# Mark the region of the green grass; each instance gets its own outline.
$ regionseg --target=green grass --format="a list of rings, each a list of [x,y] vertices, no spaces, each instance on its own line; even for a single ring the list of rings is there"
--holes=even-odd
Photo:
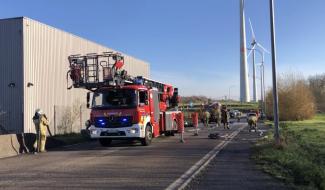
[[[267,172],[283,180],[297,189],[325,189],[325,114],[320,114],[315,116],[312,120],[288,122],[281,122],[280,125],[281,145],[275,145],[274,142],[273,135],[270,131],[267,138],[258,142],[255,148],[253,157],[262,168]]]

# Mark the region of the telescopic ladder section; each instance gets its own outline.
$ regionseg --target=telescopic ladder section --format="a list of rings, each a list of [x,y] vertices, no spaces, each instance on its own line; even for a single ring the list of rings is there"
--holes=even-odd
[[[149,88],[157,88],[159,96],[161,102],[166,102],[167,107],[177,105],[179,101],[178,90],[177,88],[173,88],[173,86],[146,78],[141,76],[136,77],[132,77],[127,74],[128,71],[122,70],[124,63],[124,58],[121,54],[117,53],[109,52],[105,52],[102,54],[98,54],[76,55],[72,55],[68,57],[69,61],[69,67],[70,69],[67,74],[67,84],[69,80],[69,75],[73,82],[70,87],[68,83],[68,89],[75,88],[84,88],[92,91],[102,87],[107,87],[129,85],[141,85],[145,86]]]
[[[99,73],[98,60],[96,54],[87,54],[87,58],[85,60],[85,75],[86,73],[85,80],[86,80],[85,83],[98,83],[99,81]]]
[[[160,101],[165,102],[166,102],[168,106],[166,107],[173,106],[177,106],[180,101],[178,94],[178,88],[173,88],[173,86],[168,84],[163,83],[149,79],[144,77],[139,76],[133,79],[135,84],[140,84],[150,88],[157,88],[159,94],[160,100]]]
[[[72,87],[79,88],[85,88],[90,90],[98,88],[104,86],[116,85],[120,85],[128,79],[127,73],[125,70],[121,70],[124,64],[124,58],[121,54],[117,53],[109,52],[105,52],[102,54],[95,54],[95,53],[83,55],[72,55],[68,57],[69,63],[69,70],[67,74],[67,81],[70,75],[73,83],[70,87],[68,84],[68,89],[71,89]]]

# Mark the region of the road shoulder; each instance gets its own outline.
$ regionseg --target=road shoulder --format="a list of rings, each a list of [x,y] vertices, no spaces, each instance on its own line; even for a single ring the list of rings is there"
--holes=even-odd
[[[249,159],[252,153],[252,148],[257,139],[260,138],[260,133],[248,132],[248,128],[245,128],[218,154],[204,171],[193,180],[185,189],[257,189],[288,189],[288,187],[280,181],[273,178],[269,175],[260,170],[253,160]]]

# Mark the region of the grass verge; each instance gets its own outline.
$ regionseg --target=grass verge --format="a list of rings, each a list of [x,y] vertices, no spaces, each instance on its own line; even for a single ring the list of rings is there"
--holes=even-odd
[[[268,133],[268,138],[265,138],[257,143],[254,149],[253,157],[263,169],[263,170],[293,186],[296,189],[325,189],[325,114],[320,114],[315,116],[315,118],[311,120],[292,122],[281,122],[280,125],[281,145],[275,145],[272,132]]]

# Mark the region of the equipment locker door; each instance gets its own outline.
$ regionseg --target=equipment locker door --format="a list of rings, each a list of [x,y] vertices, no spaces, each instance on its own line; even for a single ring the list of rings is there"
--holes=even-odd
[[[160,135],[159,122],[160,113],[159,104],[158,91],[153,89],[154,90],[150,90],[150,111],[151,121],[153,125],[153,132],[155,137],[159,135]]]

